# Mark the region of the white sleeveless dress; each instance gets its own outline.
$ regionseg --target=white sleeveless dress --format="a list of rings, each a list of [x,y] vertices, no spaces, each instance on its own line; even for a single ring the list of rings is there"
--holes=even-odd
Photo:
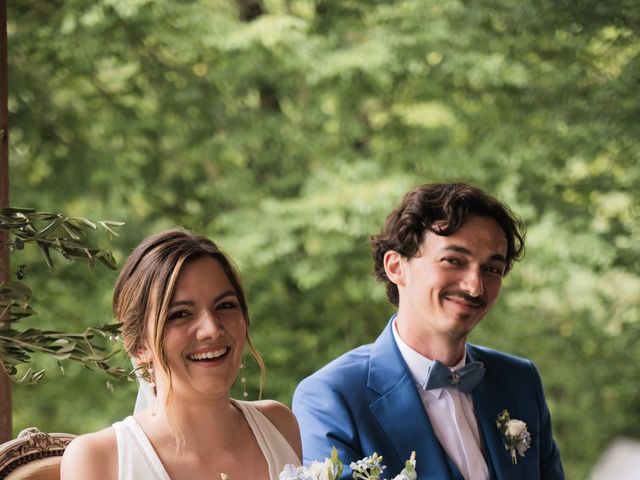
[[[131,415],[123,420],[113,424],[117,436],[118,454],[118,480],[171,480],[146,435],[137,422]],[[272,423],[254,406],[250,403],[231,399],[233,404],[242,412],[268,464],[269,475],[271,480],[278,480],[279,474],[286,464],[300,465],[300,460],[295,452],[288,442]],[[212,480],[220,479],[219,473],[212,473]]]

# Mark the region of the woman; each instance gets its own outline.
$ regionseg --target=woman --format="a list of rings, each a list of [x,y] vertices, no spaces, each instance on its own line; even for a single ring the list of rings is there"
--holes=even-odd
[[[70,444],[64,455],[61,470],[61,480],[112,479],[210,480],[227,476],[230,480],[251,479],[276,479],[286,463],[300,464],[301,446],[297,422],[289,409],[276,401],[239,402],[230,398],[230,389],[237,376],[246,346],[263,371],[263,363],[250,341],[248,330],[249,320],[246,301],[239,277],[228,258],[209,239],[180,230],[172,230],[147,238],[138,246],[127,260],[115,286],[113,301],[114,314],[121,323],[125,349],[145,371],[145,376],[152,385],[155,396],[152,406],[104,430],[80,436]]]

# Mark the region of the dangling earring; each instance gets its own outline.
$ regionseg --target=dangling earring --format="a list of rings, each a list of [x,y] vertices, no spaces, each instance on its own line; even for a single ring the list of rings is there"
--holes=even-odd
[[[153,395],[155,398],[157,395],[157,391],[155,382],[154,371],[152,364],[148,364],[146,371],[147,375],[146,374],[146,379],[149,383],[151,387]]]
[[[239,367],[241,371],[240,376],[240,381],[242,385],[243,391],[242,396],[243,394],[243,398],[247,398],[248,394],[246,388],[246,379],[242,372],[244,368],[244,363],[242,362]]]

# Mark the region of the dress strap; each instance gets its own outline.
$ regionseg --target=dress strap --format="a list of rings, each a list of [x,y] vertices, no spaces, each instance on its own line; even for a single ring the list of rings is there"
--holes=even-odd
[[[150,480],[150,475],[153,480],[171,480],[162,463],[143,430],[133,416],[129,416],[120,422],[116,422],[113,426],[116,432],[118,448],[118,467],[120,480]],[[144,477],[139,477],[144,470]]]
[[[287,440],[266,416],[263,415],[251,402],[247,402],[231,399],[231,401],[243,414],[267,462],[270,476],[272,480],[277,480],[281,472],[286,464],[300,465],[300,460],[295,452]]]

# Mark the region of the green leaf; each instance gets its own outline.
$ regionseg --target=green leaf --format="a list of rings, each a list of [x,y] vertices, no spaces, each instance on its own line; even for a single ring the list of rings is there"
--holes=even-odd
[[[37,238],[44,238],[49,234],[57,229],[61,224],[64,226],[64,219],[59,217],[58,216],[55,220],[48,225],[37,233]]]
[[[44,259],[47,266],[52,269],[53,267],[53,263],[50,256],[49,247],[46,243],[39,241],[38,240],[37,244],[42,254]]]
[[[79,218],[75,220],[77,220],[81,222],[85,225],[94,230],[98,229],[97,228],[96,224],[93,222],[85,218]]]
[[[18,381],[17,379],[17,383],[26,384],[34,384],[44,377],[45,373],[45,370],[41,370],[33,371],[30,367]]]
[[[82,236],[81,233],[83,232],[79,228],[74,226],[73,224],[67,222],[63,222],[62,226],[72,239],[76,240],[80,240]]]
[[[0,296],[6,297],[18,300],[28,300],[32,295],[32,291],[25,283],[18,281],[10,281],[6,282],[0,282]]]
[[[11,207],[2,207],[4,208],[0,209],[0,214],[3,216],[7,215],[26,214],[30,214],[35,212],[35,210],[31,208]]]

